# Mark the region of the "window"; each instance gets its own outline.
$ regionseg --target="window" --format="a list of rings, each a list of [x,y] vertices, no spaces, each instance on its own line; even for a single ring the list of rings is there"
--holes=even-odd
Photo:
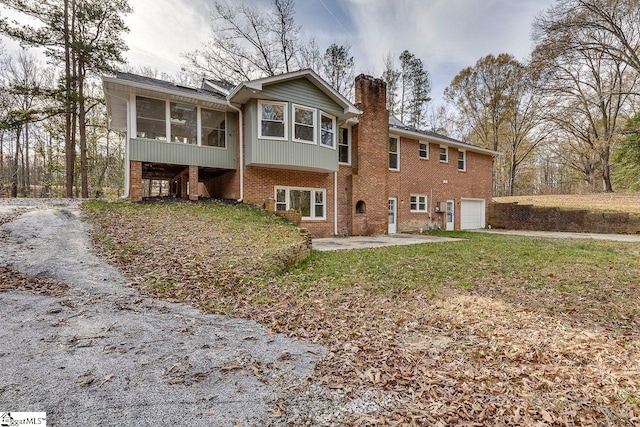
[[[282,187],[276,187],[275,192],[276,211],[296,210],[301,213],[304,220],[316,220],[325,219],[326,208],[325,199],[325,189],[292,188]]]
[[[420,143],[419,146],[419,157],[422,159],[428,159],[429,157],[429,147],[428,143]]]
[[[441,162],[448,162],[448,148],[445,146],[440,146],[439,154],[439,158]]]
[[[321,113],[321,137],[320,141],[321,145],[327,147],[331,148],[335,148],[335,119],[331,116]]]
[[[190,144],[197,144],[197,110],[195,106],[175,103],[170,103],[170,119],[171,127],[170,132],[172,141],[175,142]]]
[[[466,171],[466,152],[462,150],[459,150],[458,153],[458,170],[461,171]]]
[[[225,131],[226,114],[222,112],[201,108],[201,115],[202,141],[201,145],[222,148],[226,148]]]
[[[410,208],[411,212],[426,212],[427,210],[427,196],[425,195],[411,195],[410,202]]]
[[[398,158],[399,147],[398,138],[394,137],[389,137],[389,169],[394,170],[399,170],[399,156]]]
[[[350,130],[346,128],[340,128],[339,131],[338,143],[339,159],[339,163],[350,164]]]
[[[259,111],[259,138],[282,139],[287,139],[287,104],[285,103],[259,101],[258,105]]]
[[[136,97],[136,137],[141,138],[163,140],[167,140],[166,129],[166,101],[142,97]]]
[[[311,143],[316,143],[316,134],[315,130],[316,126],[316,111],[315,109],[293,105],[293,112],[294,119],[293,128],[293,140],[298,142]]]

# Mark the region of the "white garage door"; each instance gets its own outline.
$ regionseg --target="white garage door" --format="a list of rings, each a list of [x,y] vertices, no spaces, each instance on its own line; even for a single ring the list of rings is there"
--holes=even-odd
[[[461,199],[461,229],[476,229],[485,227],[485,200],[471,199]]]

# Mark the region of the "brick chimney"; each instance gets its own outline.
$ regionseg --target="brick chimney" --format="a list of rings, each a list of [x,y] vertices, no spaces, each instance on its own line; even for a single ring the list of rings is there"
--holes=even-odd
[[[362,74],[356,77],[355,84],[355,104],[363,112],[360,116],[353,139],[352,156],[353,173],[351,181],[351,206],[355,207],[360,201],[364,202],[366,209],[366,218],[352,210],[353,220],[353,227],[352,234],[382,234],[387,232],[388,222],[388,159],[389,119],[386,107],[386,84],[383,80]]]

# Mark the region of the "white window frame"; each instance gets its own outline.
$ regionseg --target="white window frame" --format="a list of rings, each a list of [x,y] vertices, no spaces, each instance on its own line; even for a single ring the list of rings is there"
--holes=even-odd
[[[316,188],[295,187],[277,186],[274,189],[274,199],[276,202],[276,207],[279,203],[277,201],[277,190],[285,190],[285,211],[290,209],[290,190],[306,191],[310,191],[310,204],[311,202],[310,210],[311,216],[306,217],[302,216],[302,220],[309,221],[315,221],[326,220],[327,214],[327,204],[326,189]],[[315,201],[317,192],[322,194],[323,217],[319,217],[315,215],[316,202]]]
[[[318,126],[317,119],[317,109],[296,104],[292,104],[292,112],[291,129],[291,133],[292,141],[307,144],[316,145],[317,143]],[[302,140],[295,137],[295,128],[296,124],[295,117],[295,113],[296,109],[306,110],[312,112],[313,122],[313,130],[312,128],[313,141]],[[299,124],[303,126],[307,126],[309,125],[303,124]]]
[[[319,128],[320,132],[320,136],[319,145],[325,148],[337,150],[337,130],[336,126],[337,122],[335,117],[331,115],[321,111],[320,114],[320,124]],[[332,123],[332,145],[330,146],[324,145],[322,142],[322,131],[323,133],[322,124],[322,118],[324,117],[330,119]]]
[[[429,142],[423,141],[419,141],[419,157],[420,159],[427,160],[429,159],[429,152],[430,148],[429,146]],[[426,147],[426,149],[424,151],[426,152],[426,156],[422,156],[421,154],[423,150],[420,148],[421,145],[425,145]]]
[[[288,102],[282,102],[262,100],[258,100],[258,138],[261,139],[280,140],[284,141],[288,140]],[[278,105],[283,107],[283,129],[284,137],[268,136],[263,136],[262,133],[262,106],[265,104],[274,105]]]
[[[440,162],[444,163],[448,163],[449,162],[449,158],[448,147],[446,146],[440,145],[439,150],[439,158]],[[442,151],[444,148],[445,160],[442,160]]]
[[[411,194],[410,197],[410,212],[415,213],[424,213],[428,212],[428,203],[427,205],[428,200],[427,195],[421,194]],[[415,198],[415,203],[416,207],[415,209],[411,206],[414,204],[413,199]],[[422,205],[424,206],[421,210],[420,205],[421,207],[420,199],[423,199]]]
[[[339,150],[341,145],[343,146],[347,146],[347,162],[340,162],[339,160],[339,164],[350,165],[351,165],[351,128],[349,127],[339,127],[338,130],[341,134],[345,131],[346,131],[347,139],[347,143],[345,144],[340,144],[338,136],[336,146],[338,150],[338,160],[340,157]]]
[[[388,148],[388,161],[389,159],[389,155],[396,154],[396,167],[394,168],[389,167],[389,170],[398,171],[400,170],[400,137],[391,135],[390,134],[389,139],[396,139],[397,141],[396,148],[397,146],[397,150],[394,154],[390,150],[389,152],[389,145]]]
[[[227,150],[229,145],[227,140],[226,129],[228,122],[228,115],[226,112],[209,108],[202,107],[194,104],[184,103],[184,105],[194,106],[196,109],[196,117],[197,137],[196,144],[185,144],[190,145],[199,146],[219,150]],[[225,117],[225,147],[217,147],[202,145],[202,109],[224,113]],[[137,101],[138,97],[146,98],[164,102],[165,106],[165,139],[150,139],[152,140],[165,142],[175,144],[186,145],[180,142],[175,142],[172,140],[171,125],[171,115],[170,106],[173,101],[166,99],[162,99],[139,95],[134,95],[133,98],[134,102],[136,103],[133,108],[133,119],[131,131],[132,135],[137,135],[137,122],[138,118],[137,113]],[[138,139],[149,139],[151,138],[141,137]]]
[[[459,149],[458,152],[458,171],[464,172],[465,170],[466,172],[466,165],[467,161],[466,150],[463,150]],[[460,163],[462,160],[462,168],[460,168]],[[462,158],[460,158],[460,155],[462,155]]]

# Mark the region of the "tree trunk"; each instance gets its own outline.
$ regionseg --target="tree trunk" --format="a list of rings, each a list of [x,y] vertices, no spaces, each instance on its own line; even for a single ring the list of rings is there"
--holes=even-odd
[[[88,174],[87,151],[86,119],[84,92],[84,63],[81,57],[80,57],[77,64],[78,68],[77,74],[78,106],[78,123],[79,129],[80,151],[81,186],[81,197],[85,199],[88,198]]]
[[[69,0],[64,0],[64,38],[65,60],[65,142],[66,190],[66,197],[73,198],[73,184],[75,156],[75,142],[72,136],[73,117],[72,106],[72,79],[73,81],[71,66],[71,46],[69,21],[70,17],[69,10]]]
[[[18,194],[18,181],[19,165],[20,139],[21,129],[19,126],[16,130],[16,141],[12,171],[12,180],[11,193],[11,197],[16,198]]]
[[[29,124],[26,122],[25,126],[23,155],[24,167],[24,179],[23,184],[25,188],[25,196],[30,198],[31,194],[30,164],[29,153]]]

